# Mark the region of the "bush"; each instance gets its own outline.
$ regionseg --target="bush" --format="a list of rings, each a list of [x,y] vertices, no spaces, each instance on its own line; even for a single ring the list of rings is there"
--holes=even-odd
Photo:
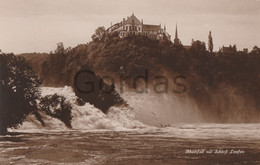
[[[7,132],[7,128],[15,128],[19,126],[26,118],[29,113],[37,110],[37,101],[40,97],[39,87],[41,84],[41,82],[36,75],[32,68],[28,65],[23,57],[12,55],[14,54],[0,54],[0,89],[1,93],[0,98],[0,134],[3,134]]]
[[[65,123],[65,124],[68,128],[72,128],[71,123],[72,118],[71,113],[72,106],[71,105],[68,101],[67,103],[66,100],[64,96],[60,96],[60,95],[55,94],[53,95],[48,95],[42,98],[41,99],[40,103],[39,103],[41,110],[45,111],[47,115],[48,115],[61,120],[61,121]]]

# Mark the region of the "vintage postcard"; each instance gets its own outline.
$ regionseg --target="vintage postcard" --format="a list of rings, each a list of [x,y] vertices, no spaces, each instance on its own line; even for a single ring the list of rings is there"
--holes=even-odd
[[[127,165],[174,164],[178,165],[195,164],[260,164],[260,16],[260,0],[81,0],[0,0],[0,164],[96,164]]]

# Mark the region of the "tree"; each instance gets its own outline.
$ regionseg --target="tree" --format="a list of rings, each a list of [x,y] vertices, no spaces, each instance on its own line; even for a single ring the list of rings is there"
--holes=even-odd
[[[65,76],[64,69],[66,62],[68,52],[64,47],[63,43],[62,42],[58,42],[60,43],[57,43],[57,47],[53,54],[52,51],[46,60],[46,62],[41,63],[41,74],[40,72],[41,77],[43,80],[43,84],[49,86],[62,86],[62,85],[65,80],[64,81]]]
[[[55,54],[65,54],[65,50],[63,42],[59,42],[58,44],[57,42],[57,47],[55,51]]]
[[[209,32],[208,41],[208,46],[209,52],[211,52],[212,54],[213,50],[213,40],[211,35],[211,31]]]
[[[236,52],[237,52],[237,48],[235,43],[233,46],[233,51]]]
[[[254,46],[251,52],[249,53],[255,55],[260,55],[260,48],[258,46]]]
[[[104,27],[99,27],[95,30],[95,34],[92,35],[92,39],[93,41],[98,40],[100,41],[104,39],[106,34],[106,31]]]
[[[26,62],[24,58],[20,56],[16,56],[12,54],[0,54],[0,89],[1,93],[0,98],[0,134],[4,134],[7,132],[7,128],[16,128],[25,120],[27,115],[32,112],[37,110],[37,101],[40,97],[40,92],[39,88],[41,84],[41,82],[38,78],[35,73],[32,69]]]
[[[71,113],[72,106],[71,105],[68,101],[67,103],[66,100],[64,96],[60,96],[56,94],[52,95],[48,95],[42,98],[39,105],[41,110],[45,111],[47,115],[48,115],[61,120],[61,121],[65,123],[65,124],[68,128],[72,128],[71,123],[72,118]]]
[[[197,41],[193,41],[191,47],[189,51],[193,54],[202,55],[204,55],[206,52],[206,48],[205,43],[198,40]]]

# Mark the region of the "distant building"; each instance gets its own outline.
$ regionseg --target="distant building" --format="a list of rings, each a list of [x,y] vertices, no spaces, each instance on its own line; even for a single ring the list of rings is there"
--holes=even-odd
[[[132,16],[128,17],[126,18],[128,19],[122,18],[124,19],[120,22],[113,25],[107,29],[108,34],[109,33],[118,32],[119,34],[120,39],[129,35],[142,35],[146,36],[151,39],[159,40],[163,40],[165,39],[170,41],[171,40],[171,36],[166,32],[166,28],[164,25],[164,28],[161,28],[161,25],[154,25],[144,24],[142,19],[141,22],[133,13]]]
[[[244,53],[248,54],[248,48],[244,48],[243,51]]]
[[[182,45],[183,47],[184,48],[187,50],[191,48],[191,45],[183,45],[182,44],[179,38],[178,37],[178,30],[177,25],[176,23],[175,36],[173,44],[176,45]]]
[[[191,48],[191,46],[189,45],[183,45],[183,47],[187,50]]]
[[[219,49],[219,52],[225,54],[231,54],[236,52],[237,50],[235,45],[233,46],[230,45],[229,47],[221,46],[223,47]]]

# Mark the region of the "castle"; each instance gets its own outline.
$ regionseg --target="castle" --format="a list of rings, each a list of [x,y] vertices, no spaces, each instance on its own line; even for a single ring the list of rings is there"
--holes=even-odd
[[[161,26],[162,25],[154,25],[144,24],[142,19],[141,22],[133,13],[132,16],[128,17],[126,18],[128,19],[122,18],[124,19],[120,22],[113,25],[107,29],[107,33],[119,32],[119,37],[121,38],[125,37],[129,35],[142,35],[146,36],[151,39],[160,40],[171,40],[171,36],[166,32],[166,27],[165,25],[163,29]],[[177,30],[176,28],[176,32],[177,34]]]

